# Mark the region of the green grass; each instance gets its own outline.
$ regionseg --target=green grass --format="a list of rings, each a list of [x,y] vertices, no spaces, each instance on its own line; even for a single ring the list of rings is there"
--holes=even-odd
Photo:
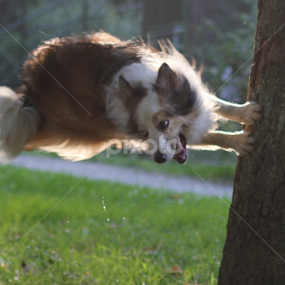
[[[120,284],[146,284],[150,285],[181,284],[192,281],[202,284],[216,284],[218,271],[225,237],[225,230],[228,208],[219,198],[202,197],[189,194],[180,195],[151,189],[143,189],[106,182],[95,182],[84,179],[78,183],[80,179],[63,175],[37,172],[9,167],[0,167],[0,284],[101,284],[105,285]],[[177,264],[184,272],[172,274],[167,270]],[[68,196],[62,199],[69,192]]]
[[[130,167],[156,173],[162,173],[197,178],[196,172],[205,179],[213,181],[232,181],[234,176],[236,164],[236,155],[233,153],[227,153],[223,151],[210,152],[208,151],[201,152],[190,150],[187,163],[183,165],[178,164],[175,160],[164,164],[156,164],[149,156],[137,155],[136,154],[128,155],[122,153],[106,158],[106,151],[90,159],[89,161],[115,165],[117,166]],[[41,156],[58,157],[55,153],[47,153],[36,151],[31,152],[26,152],[26,154],[41,155]]]

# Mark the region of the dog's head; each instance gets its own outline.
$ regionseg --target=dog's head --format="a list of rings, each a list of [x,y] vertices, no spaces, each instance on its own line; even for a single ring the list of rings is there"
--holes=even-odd
[[[131,86],[123,76],[119,77],[119,82],[120,98],[129,114],[131,114],[128,123],[128,127],[133,134],[136,133],[141,135],[148,141],[154,160],[158,163],[163,163],[174,159],[180,163],[185,163],[187,159],[186,138],[189,131],[189,114],[193,111],[197,98],[197,91],[194,87],[190,85],[186,77],[174,71],[164,62],[159,69],[155,83],[152,83],[151,88],[144,88],[142,84],[135,86]]]

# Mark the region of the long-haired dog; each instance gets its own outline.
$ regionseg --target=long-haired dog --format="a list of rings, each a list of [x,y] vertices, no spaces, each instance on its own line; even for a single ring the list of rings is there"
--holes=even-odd
[[[21,76],[23,84],[16,93],[6,87],[0,87],[0,157],[2,161],[8,161],[17,156],[24,150],[39,149],[56,153],[63,157],[73,160],[87,159],[106,149],[109,140],[116,138],[122,140],[128,138],[135,139],[146,138],[157,144],[153,156],[156,162],[163,163],[173,158],[181,164],[187,160],[187,146],[211,149],[221,148],[234,150],[242,156],[254,150],[254,139],[251,134],[242,132],[232,133],[215,131],[220,116],[242,123],[251,125],[260,119],[260,106],[253,102],[248,102],[242,105],[228,103],[210,95],[206,87],[202,84],[200,76],[181,54],[169,42],[161,44],[161,52],[138,41],[121,41],[117,38],[103,32],[78,37],[56,38],[44,43],[33,52],[24,64]]]

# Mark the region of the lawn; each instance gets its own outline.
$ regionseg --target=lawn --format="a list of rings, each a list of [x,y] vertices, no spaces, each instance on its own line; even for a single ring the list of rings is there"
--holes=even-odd
[[[0,167],[0,284],[87,284],[159,285],[174,284],[217,284],[217,277],[225,236],[225,230],[228,211],[228,206],[218,198],[197,196],[190,194],[178,194],[150,189],[143,189],[107,182],[96,182],[58,174],[43,173],[10,167]]]

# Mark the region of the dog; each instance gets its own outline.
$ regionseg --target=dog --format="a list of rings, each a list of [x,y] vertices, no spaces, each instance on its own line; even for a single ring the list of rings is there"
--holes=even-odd
[[[254,138],[249,132],[225,132],[217,131],[218,121],[221,117],[251,126],[260,119],[261,107],[255,102],[248,102],[244,104],[233,104],[219,99],[210,93],[202,82],[199,74],[191,65],[174,47],[170,42],[160,42],[161,51],[136,40],[124,41],[104,32],[63,38],[54,38],[35,49],[24,63],[21,74],[23,85],[15,92],[6,87],[0,87],[0,156],[2,162],[7,162],[17,156],[24,150],[38,149],[56,153],[64,158],[75,161],[89,158],[103,151],[111,139],[144,139],[156,143],[153,156],[155,162],[162,163],[175,159],[179,164],[187,161],[187,147],[214,150],[220,148],[227,150],[233,150],[240,155],[246,155],[254,150]]]

